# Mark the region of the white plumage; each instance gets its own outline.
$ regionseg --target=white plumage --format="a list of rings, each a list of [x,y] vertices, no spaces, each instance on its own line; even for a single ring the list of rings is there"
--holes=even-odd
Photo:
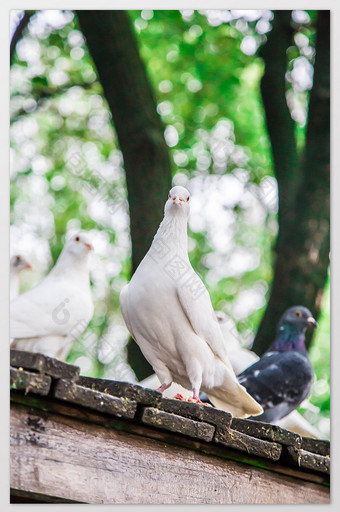
[[[16,349],[42,353],[62,360],[66,359],[73,340],[81,334],[85,329],[92,317],[94,308],[91,293],[87,260],[89,251],[93,249],[87,238],[86,233],[82,232],[72,237],[65,245],[55,265],[46,277],[35,287],[11,301],[10,306],[10,324],[11,348]]]
[[[170,191],[165,207],[165,215],[148,252],[138,267],[129,284],[124,287],[120,296],[121,310],[128,329],[156,373],[163,392],[174,381],[186,388],[192,388],[195,400],[201,388],[217,407],[230,412],[235,416],[242,417],[261,414],[262,408],[246,391],[238,382],[228,358],[226,347],[221,330],[213,310],[209,294],[201,280],[191,267],[187,250],[187,221],[189,213],[189,193],[185,188],[177,186]]]
[[[183,395],[183,398],[187,400],[191,395],[191,391],[174,382],[173,382],[170,387],[163,391],[163,397],[169,398],[173,398],[177,394]],[[156,374],[153,374],[148,377],[144,379],[140,382],[138,384],[146,388],[153,389],[158,389],[161,384]]]
[[[237,327],[231,318],[221,311],[217,311],[216,316],[221,328],[222,332],[227,348],[230,361],[236,376],[260,359],[255,353],[247,349],[241,347],[238,337]]]
[[[16,254],[11,257],[10,262],[10,301],[19,295],[20,285],[20,273],[26,269],[32,269],[31,265],[25,257],[20,254]]]

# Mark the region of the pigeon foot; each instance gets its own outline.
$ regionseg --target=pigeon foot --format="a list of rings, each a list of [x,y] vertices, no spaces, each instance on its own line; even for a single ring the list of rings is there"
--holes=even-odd
[[[161,393],[162,393],[171,386],[172,383],[168,384],[163,384],[159,387],[158,387],[156,391],[160,392]]]
[[[194,397],[190,397],[186,400],[189,402],[201,404],[205,405],[207,405],[198,398],[200,397],[196,397],[192,396]]]
[[[186,400],[180,393],[178,393],[172,398],[174,399],[182,401],[186,401],[188,402],[202,404],[207,406],[212,407],[211,404],[204,402],[203,402],[198,398],[190,397]]]
[[[183,401],[186,401],[184,397],[179,393],[178,393],[172,398],[175,399]]]

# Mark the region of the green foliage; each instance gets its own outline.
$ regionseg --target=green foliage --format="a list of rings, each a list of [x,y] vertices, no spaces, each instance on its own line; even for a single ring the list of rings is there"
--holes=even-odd
[[[252,18],[228,11],[216,22],[209,11],[128,11],[157,101],[157,109],[165,126],[165,137],[169,147],[175,183],[188,185],[194,195],[189,230],[190,261],[208,286],[215,309],[222,309],[235,320],[242,345],[249,346],[262,316],[272,276],[272,248],[277,232],[277,196],[270,149],[260,92],[263,63],[256,50],[266,41],[273,13],[265,11]],[[27,248],[38,269],[33,275],[24,277],[23,290],[37,282],[59,256],[67,231],[88,229],[94,238],[96,254],[91,264],[92,285],[95,301],[95,314],[88,329],[74,344],[67,360],[81,366],[82,372],[93,376],[124,379],[135,379],[126,363],[125,350],[127,334],[119,309],[119,291],[131,275],[128,207],[122,155],[119,150],[109,111],[92,61],[73,13],[65,11],[59,24],[53,24],[45,11],[39,11],[32,19],[21,42],[11,70],[11,216],[13,249]],[[296,123],[296,134],[299,148],[303,148],[309,89],[296,85],[293,70],[301,56],[312,66],[314,57],[314,11],[309,11],[311,22],[295,23],[294,30],[300,35],[288,50],[287,100]],[[307,416],[314,406],[323,418],[329,416],[329,361],[325,352],[329,344],[329,302],[325,301],[323,315],[311,353],[317,377]],[[313,423],[318,424],[318,418],[311,413]]]
[[[208,23],[206,16],[196,11],[185,20],[178,11],[154,11],[152,19],[147,23],[138,11],[132,11],[131,16],[139,34],[140,51],[148,70],[159,103],[158,110],[163,120],[164,124],[174,126],[178,133],[179,141],[172,153],[175,172],[184,168],[193,171],[197,169],[216,172],[218,165],[212,158],[210,167],[197,166],[197,152],[210,149],[205,136],[210,134],[222,118],[232,119],[237,137],[237,144],[247,147],[250,158],[255,180],[259,183],[262,177],[268,173],[272,174],[268,139],[265,129],[264,115],[260,100],[259,80],[263,71],[262,60],[256,56],[247,56],[239,49],[244,36],[251,35],[263,41],[264,36],[260,37],[251,25],[241,32],[235,28],[236,22],[215,27]],[[220,172],[231,171],[235,164],[231,160]],[[179,152],[183,152],[183,163],[175,156]]]

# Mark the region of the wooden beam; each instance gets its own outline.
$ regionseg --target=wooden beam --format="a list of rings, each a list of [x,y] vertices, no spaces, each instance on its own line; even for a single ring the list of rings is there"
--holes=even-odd
[[[324,486],[273,473],[233,461],[200,453],[180,446],[176,446],[124,431],[109,429],[97,424],[85,423],[78,419],[26,408],[11,404],[11,486],[14,492],[31,493],[52,498],[89,503],[172,504],[225,504],[229,503],[294,504],[329,503],[329,489]]]
[[[112,429],[150,438],[161,442],[186,448],[192,450],[200,452],[209,456],[217,457],[252,466],[273,472],[278,473],[302,480],[323,485],[329,487],[329,476],[323,475],[315,472],[307,471],[291,466],[287,466],[256,456],[228,447],[223,444],[206,443],[183,435],[168,432],[142,424],[132,422],[106,414],[96,412],[83,407],[65,402],[38,397],[29,394],[25,395],[19,392],[11,391],[11,401],[19,407],[40,415],[40,421],[44,421],[50,414],[54,414],[73,418],[86,423],[92,423],[103,426],[107,429]]]

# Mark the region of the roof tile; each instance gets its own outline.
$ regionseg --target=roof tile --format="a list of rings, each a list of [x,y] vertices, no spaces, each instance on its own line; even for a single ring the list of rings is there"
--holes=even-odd
[[[11,368],[10,369],[10,388],[14,390],[24,390],[25,394],[29,392],[45,396],[49,393],[51,385],[51,377],[46,375],[29,372],[22,369]]]
[[[115,397],[101,392],[92,390],[78,385],[70,381],[63,379],[58,380],[54,390],[54,396],[59,399],[87,407],[94,410],[104,413],[111,414],[115,416],[122,417],[130,419],[134,418],[138,404],[134,401],[127,399]]]
[[[205,441],[209,442],[213,439],[215,430],[214,426],[201,421],[196,421],[171,413],[159,410],[155,408],[148,407],[144,407],[141,418],[142,423],[173,432],[179,433]]]

